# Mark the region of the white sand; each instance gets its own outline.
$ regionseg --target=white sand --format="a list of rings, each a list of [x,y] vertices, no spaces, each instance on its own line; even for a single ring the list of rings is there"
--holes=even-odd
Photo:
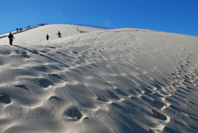
[[[28,133],[43,132],[48,133],[53,132],[68,133],[94,133],[159,132],[180,132],[187,133],[198,132],[198,59],[198,37],[178,34],[136,29],[123,29],[105,30],[68,25],[50,25],[40,27],[21,33],[15,34],[15,39],[12,46],[8,45],[8,37],[0,39],[0,127],[0,131],[6,133]],[[62,38],[57,38],[56,34],[59,30],[62,34]],[[50,41],[45,40],[46,34],[50,35]],[[77,29],[86,32],[81,34]]]

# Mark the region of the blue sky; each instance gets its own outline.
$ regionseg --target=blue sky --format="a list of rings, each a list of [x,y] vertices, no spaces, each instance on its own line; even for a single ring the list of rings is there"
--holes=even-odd
[[[171,32],[192,35],[198,36],[198,0],[0,0],[0,34],[14,30],[21,27],[25,27],[29,25],[35,25],[41,23],[59,23],[57,24],[63,23],[88,24],[100,26],[105,26],[113,28],[134,28],[149,29],[154,30]]]

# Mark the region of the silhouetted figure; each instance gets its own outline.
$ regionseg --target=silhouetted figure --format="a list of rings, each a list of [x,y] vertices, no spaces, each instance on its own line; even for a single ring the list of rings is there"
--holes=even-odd
[[[49,35],[47,33],[46,37],[47,41],[49,39]]]
[[[61,34],[58,30],[58,33],[55,35],[58,35],[58,38],[61,38]]]
[[[13,39],[14,39],[16,38],[12,35],[11,31],[8,37],[9,39],[9,44],[12,45]]]
[[[24,29],[20,28],[20,32],[21,31]]]
[[[16,29],[17,33],[19,29],[17,27]]]

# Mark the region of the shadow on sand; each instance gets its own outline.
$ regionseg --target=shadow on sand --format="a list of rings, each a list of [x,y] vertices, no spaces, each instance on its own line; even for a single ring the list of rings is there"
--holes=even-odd
[[[45,55],[37,53],[39,52],[36,50],[31,50],[24,47],[23,47],[16,45],[12,45],[14,46],[22,49],[30,52],[34,54],[38,54],[41,56],[46,58],[50,60],[58,63],[64,66],[65,67],[70,67],[68,65],[61,62],[57,60],[51,58]]]

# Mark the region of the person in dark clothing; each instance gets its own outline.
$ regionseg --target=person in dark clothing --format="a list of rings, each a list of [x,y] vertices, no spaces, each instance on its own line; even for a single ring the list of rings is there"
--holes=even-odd
[[[49,39],[49,35],[47,33],[46,37],[47,41]]]
[[[10,45],[12,45],[13,39],[15,39],[15,38],[10,31],[9,37],[8,35]]]
[[[59,32],[55,35],[58,35],[59,38],[61,38],[61,33],[58,31]]]

